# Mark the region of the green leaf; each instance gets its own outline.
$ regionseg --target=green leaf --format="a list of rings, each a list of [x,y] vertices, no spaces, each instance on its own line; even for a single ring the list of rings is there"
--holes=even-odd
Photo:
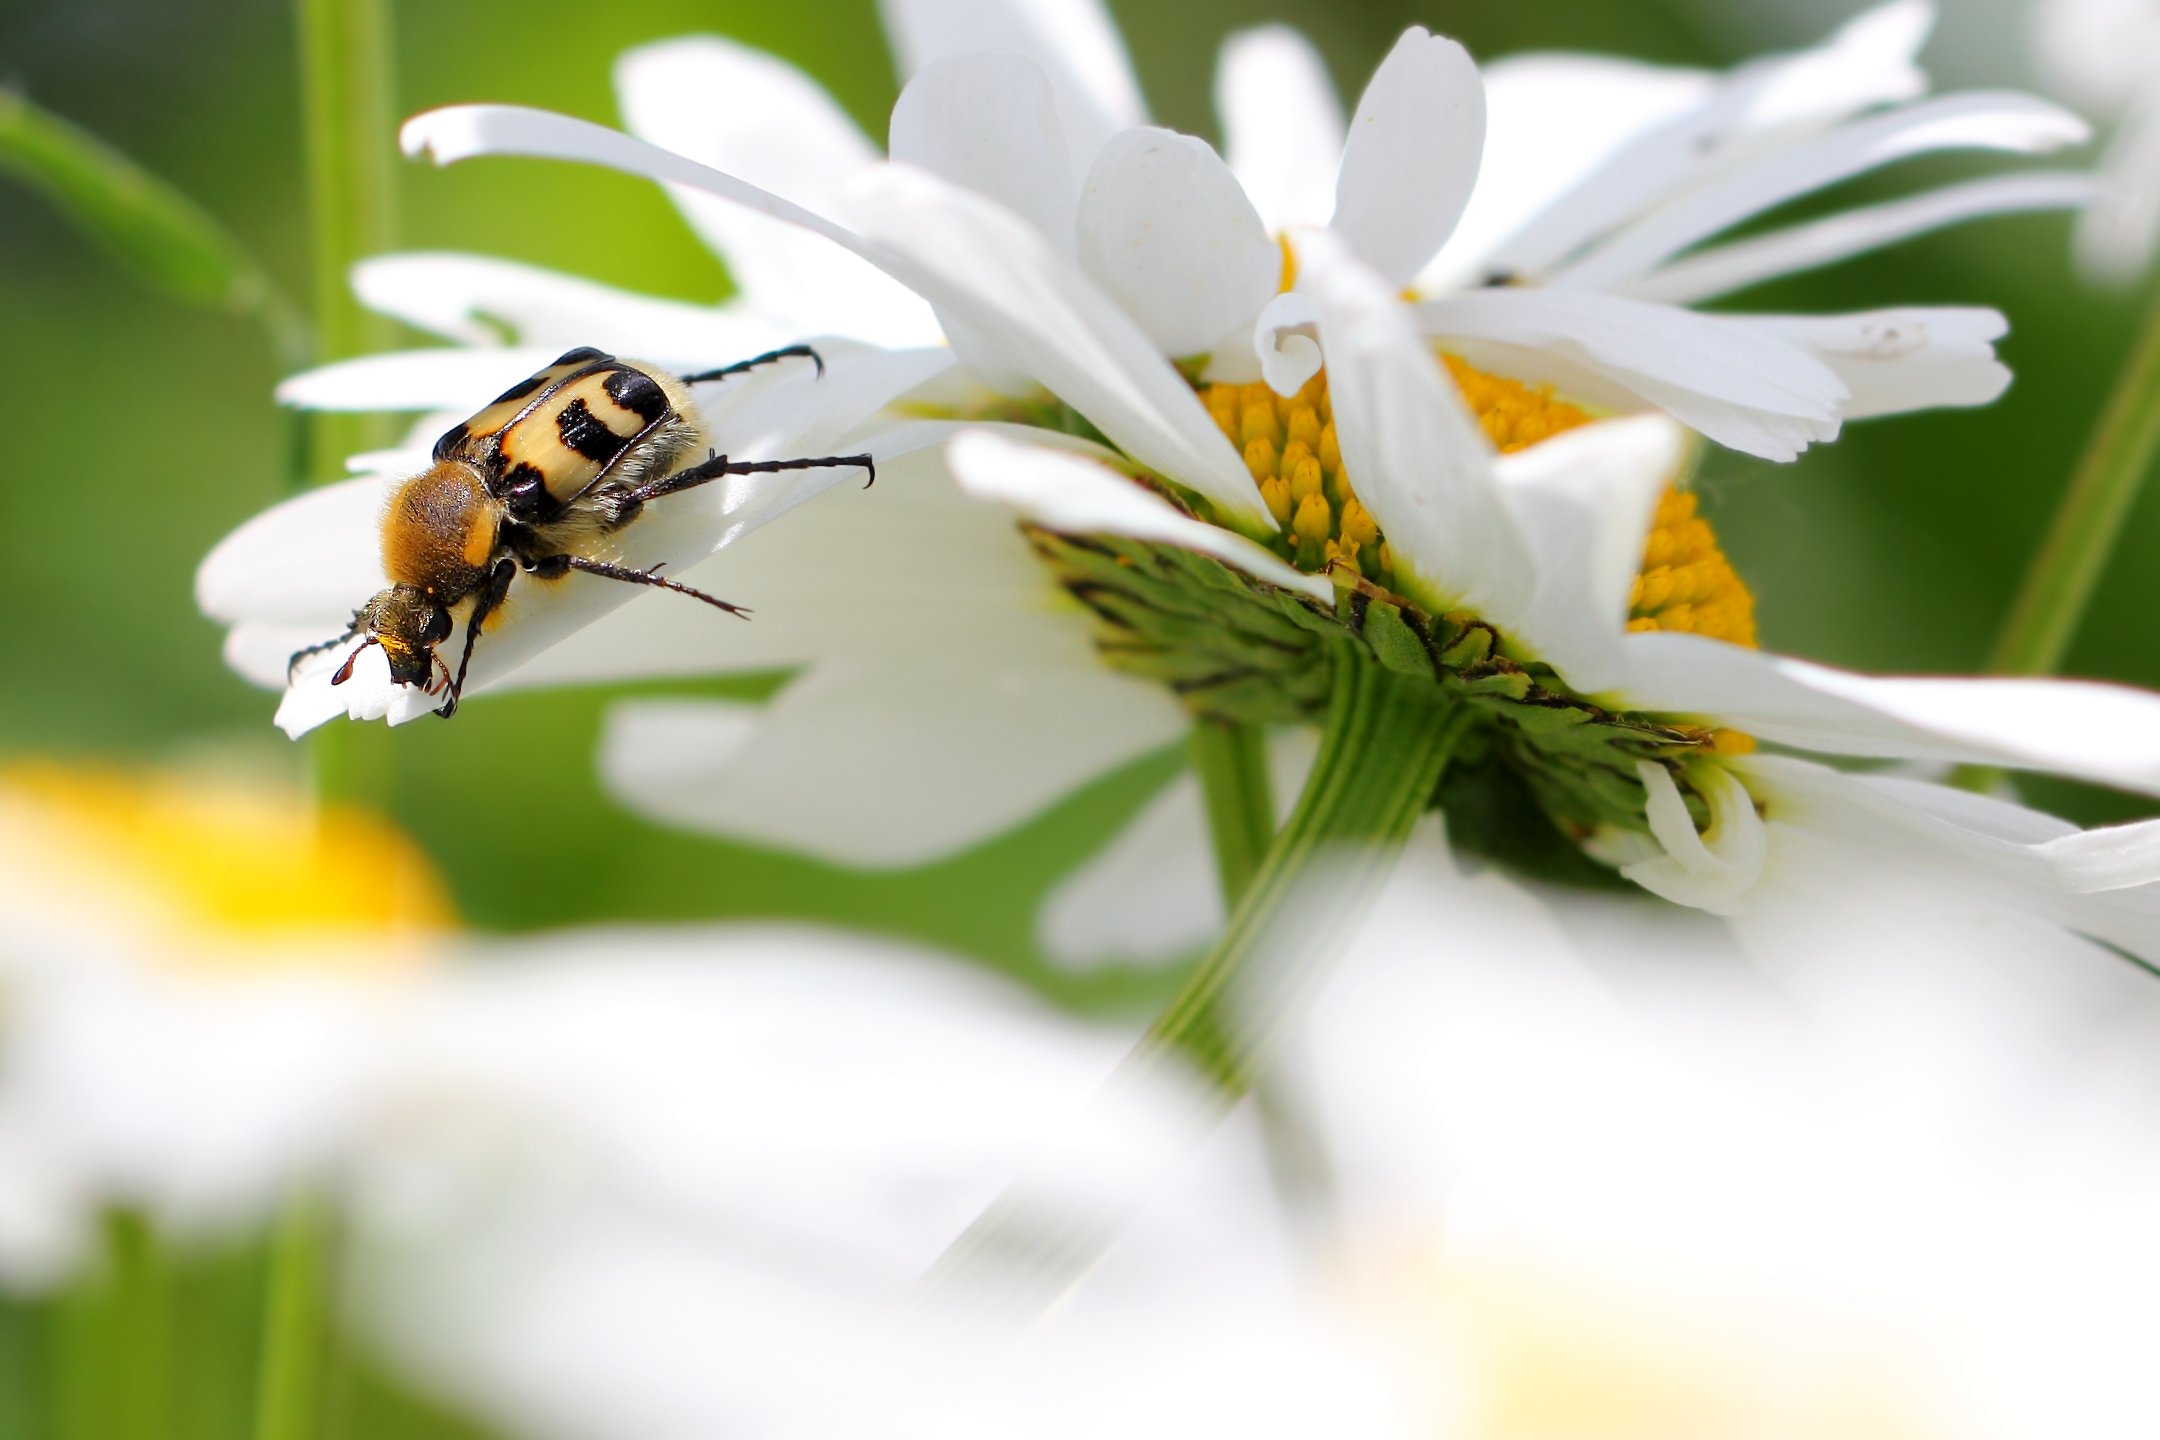
[[[147,284],[181,301],[255,319],[265,327],[283,363],[296,364],[305,357],[305,333],[295,308],[274,287],[261,267],[215,220],[185,196],[97,138],[15,94],[0,92],[0,167],[46,195],[74,223]]]

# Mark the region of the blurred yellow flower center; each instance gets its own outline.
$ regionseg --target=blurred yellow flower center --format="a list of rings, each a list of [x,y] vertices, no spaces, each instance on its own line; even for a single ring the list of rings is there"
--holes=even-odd
[[[320,942],[361,947],[374,959],[410,951],[400,944],[453,926],[448,890],[428,859],[401,831],[374,814],[346,805],[317,809],[296,794],[172,776],[144,776],[40,763],[0,770],[0,848],[19,903],[78,908],[85,922],[146,920],[156,932],[216,961],[266,962],[300,953],[274,942]]]
[[[1392,555],[1376,521],[1359,501],[1345,473],[1324,371],[1293,397],[1278,396],[1266,383],[1205,385],[1202,396],[1219,429],[1238,447],[1281,531],[1270,543],[1283,557],[1307,572],[1347,571],[1391,589]],[[1757,644],[1752,595],[1733,571],[1690,492],[1672,489],[1662,499],[1630,603],[1630,629],[1691,632],[1753,648]],[[1517,452],[1591,421],[1591,414],[1554,396],[1551,390],[1484,372],[1451,354],[1441,358],[1488,438],[1501,453]]]

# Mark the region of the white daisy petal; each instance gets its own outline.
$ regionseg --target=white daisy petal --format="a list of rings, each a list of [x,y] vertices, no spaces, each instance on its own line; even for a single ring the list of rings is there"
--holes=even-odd
[[[2160,246],[2160,79],[2155,80],[2121,121],[2101,163],[2105,185],[2102,196],[2086,214],[2078,232],[2076,253],[2080,266],[2095,280],[2104,284],[2125,284],[2143,275]]]
[[[1331,229],[1344,236],[1361,259],[1397,289],[1409,283],[1445,243],[1477,183],[1485,136],[1484,94],[1475,63],[1459,44],[1414,26],[1401,37],[1370,80],[1356,110],[1342,156]]]
[[[1941,97],[1856,122],[1697,189],[1646,215],[1551,277],[1551,284],[1579,288],[1609,287],[1642,276],[1685,249],[1765,210],[1898,160],[1939,150],[1970,149],[2016,153],[2042,153],[2089,139],[2090,126],[2070,112],[2033,97],[2011,93],[1977,92]]]
[[[1997,764],[2048,771],[2123,789],[2160,793],[2160,696],[2123,686],[2071,680],[1865,676],[1683,634],[1629,634],[1626,703],[1641,709],[1705,717],[1771,741],[1831,754]]]
[[[1259,314],[1278,290],[1283,257],[1235,177],[1203,140],[1147,126],[1120,133],[1104,147],[1088,175],[1078,214],[1078,253],[1082,269],[1140,324],[1163,353],[1175,357],[1201,354]]]
[[[231,625],[243,622],[298,624],[320,621],[320,640],[342,631],[353,610],[383,584],[379,525],[392,482],[380,476],[347,480],[310,489],[254,516],[220,541],[199,565],[195,582],[196,603],[206,616]],[[282,681],[282,665],[276,676],[259,679]]]
[[[1506,628],[1524,616],[1534,586],[1532,554],[1504,508],[1492,474],[1493,450],[1388,283],[1365,267],[1329,231],[1307,231],[1296,238],[1302,287],[1315,304],[1328,369],[1334,417],[1346,472],[1356,477],[1357,494],[1389,539],[1397,574],[1413,595],[1437,613],[1462,606]]]
[[[906,86],[891,114],[889,149],[892,160],[915,166],[996,202],[1026,220],[1059,249],[1070,249],[1078,188],[1049,81],[1039,66],[1017,55],[969,54],[944,57],[921,70]]]
[[[461,105],[430,110],[408,120],[400,130],[400,143],[407,156],[430,155],[440,166],[482,156],[526,156],[592,164],[667,183],[688,186],[827,237],[846,248],[856,248],[856,237],[824,217],[792,201],[719,170],[625,134],[567,116],[526,107],[497,105]]]
[[[1452,236],[1415,282],[1420,293],[1438,293],[1481,281],[1494,270],[1494,251],[1550,206],[1605,168],[1623,145],[1700,103],[1715,82],[1707,72],[1656,66],[1602,55],[1526,54],[1506,57],[1480,67],[1487,110],[1486,138],[1475,190]]]
[[[1933,6],[1924,0],[1892,0],[1844,25],[1819,47],[1749,63],[1722,80],[1696,104],[1604,155],[1601,165],[1585,170],[1583,182],[1558,197],[1492,255],[1490,268],[1513,274],[1544,275],[1601,232],[1625,222],[1690,185],[1763,155],[1767,149],[1877,105],[1911,99],[1926,92],[1926,78],[1912,62],[1933,21]],[[1561,91],[1549,99],[1558,121],[1580,129],[1602,127],[1605,93]],[[1622,124],[1636,111],[1623,107]]]
[[[782,60],[717,37],[689,37],[634,48],[619,58],[614,79],[625,124],[632,133],[672,152],[738,176],[816,210],[825,208],[846,178],[881,159],[876,147],[817,82]],[[896,347],[936,343],[936,324],[922,301],[854,255],[809,239],[795,227],[696,191],[672,186],[668,191],[687,221],[725,262],[740,292],[759,315],[785,331],[845,333]]]
[[[1622,865],[1622,873],[1646,889],[1676,903],[1719,914],[1732,914],[1761,878],[1768,849],[1765,831],[1748,790],[1738,777],[1719,767],[1702,767],[1690,776],[1710,806],[1710,827],[1699,833],[1668,769],[1650,762],[1638,762],[1637,770],[1648,795],[1646,818],[1663,853]]]
[[[739,707],[712,708],[709,702],[640,701],[611,709],[599,761],[604,781],[616,796],[640,812],[689,829],[772,845],[851,865],[884,868],[927,863],[1009,830],[1078,786],[1178,737],[1186,723],[1178,706],[1161,688],[1105,670],[1087,649],[1083,628],[1075,626],[1076,640],[1061,657],[1035,656],[992,670],[963,659],[850,660],[826,664],[793,682],[746,724]],[[685,706],[702,706],[710,713],[685,717]]]
[[[1008,506],[1033,522],[1062,533],[1115,535],[1168,544],[1211,556],[1251,576],[1333,606],[1334,587],[1322,577],[1304,574],[1243,536],[1188,516],[1143,486],[1098,461],[1010,439],[988,431],[974,430],[960,434],[947,450],[953,472],[963,489],[978,499]]]
[[[716,358],[754,354],[786,342],[786,336],[769,324],[739,311],[655,298],[513,262],[456,253],[406,253],[363,260],[352,268],[355,295],[369,308],[446,339],[477,346],[519,345],[556,352],[583,345],[685,366],[716,364]]]
[[[2098,192],[2093,177],[2079,173],[2045,172],[1997,176],[1950,186],[1874,206],[1842,211],[1829,217],[1699,251],[1617,287],[1617,293],[1673,304],[1692,304],[1746,288],[1766,280],[1818,268],[1940,228],[1987,215],[2081,208]]]
[[[1224,44],[1217,69],[1215,99],[1225,138],[1225,159],[1271,235],[1293,226],[1324,224],[1334,205],[1332,179],[1341,161],[1345,131],[1344,113],[1321,56],[1304,36],[1290,27],[1277,25],[1235,33]]]
[[[2008,325],[1999,312],[1985,309],[1913,308],[1840,316],[1735,316],[1791,340],[1823,360],[1852,391],[1842,410],[1847,420],[1944,407],[1968,407],[1989,404],[2007,390],[2012,374],[1996,359],[1993,343],[2007,333]]]
[[[1128,316],[1027,225],[992,204],[922,172],[894,167],[874,173],[856,186],[850,206],[895,273],[935,300],[941,310],[996,346],[998,355],[1071,405],[1136,461],[1195,490],[1216,505],[1228,520],[1259,534],[1275,528],[1251,475],[1191,389]]]
[[[1417,307],[1421,327],[1443,342],[1460,338],[1553,352],[1566,363],[1589,370],[1724,445],[1773,460],[1791,460],[1808,442],[1835,439],[1848,389],[1831,368],[1800,345],[1741,318],[1701,314],[1612,295],[1521,289],[1490,289],[1424,302]],[[1524,374],[1525,379],[1559,378]]]
[[[2067,835],[2040,847],[2059,884],[2075,893],[2098,893],[2160,883],[2160,820],[2108,827]]]
[[[384,353],[331,363],[292,375],[280,383],[275,394],[280,403],[311,410],[374,412],[414,411],[474,413],[512,384],[550,364],[559,352],[552,347],[485,347],[477,348],[441,348]]]
[[[906,81],[946,56],[974,53],[1018,54],[1040,66],[1054,87],[1073,174],[1085,174],[1097,150],[1114,132],[1147,122],[1146,114],[1123,41],[1101,0],[880,0],[880,11]]]
[[[1508,509],[1538,560],[1537,590],[1511,633],[1532,654],[1553,666],[1574,689],[1590,693],[1615,686],[1624,673],[1619,641],[1627,615],[1629,590],[1641,567],[1643,547],[1661,495],[1682,466],[1688,444],[1684,432],[1665,417],[1653,414],[1581,427],[1496,461],[1494,469]]]
[[[1937,784],[1886,776],[1849,774],[1787,756],[1755,756],[1738,764],[1775,826],[1799,829],[1837,846],[1852,866],[1931,879],[1994,905],[2006,904],[2119,946],[2145,959],[2160,959],[2160,850],[2151,824],[2088,832],[2024,807]]]

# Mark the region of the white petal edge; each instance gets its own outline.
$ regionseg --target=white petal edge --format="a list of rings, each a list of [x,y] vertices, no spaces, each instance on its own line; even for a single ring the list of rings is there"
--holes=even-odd
[[[479,348],[439,348],[385,353],[326,364],[288,377],[276,387],[278,402],[303,409],[356,412],[419,411],[475,412],[507,388],[551,363],[559,352],[552,347],[487,347]]]
[[[739,308],[702,306],[637,294],[595,282],[493,257],[440,252],[414,252],[363,259],[352,268],[355,295],[369,308],[446,339],[475,346],[519,345],[559,351],[591,344],[616,353],[687,365],[712,364],[712,357],[754,354],[787,342],[782,332]]]
[[[754,713],[705,701],[628,701],[611,708],[599,756],[603,782],[618,799],[643,815],[691,830],[776,847],[859,868],[904,868],[933,862],[1010,830],[1078,787],[1177,738],[1187,722],[1173,700],[1157,687],[1108,671],[1089,654],[1033,665],[1024,655],[949,655],[938,661],[865,658],[830,662],[798,678]]]
[[[618,58],[614,77],[621,113],[630,132],[662,148],[743,178],[815,210],[825,208],[846,178],[883,158],[877,147],[814,79],[778,58],[716,36],[695,36],[635,47]],[[684,187],[670,185],[669,194],[687,222],[727,265],[744,303],[782,330],[853,335],[882,344],[909,346],[936,343],[938,330],[926,304],[856,256],[808,239],[796,228]]]
[[[1115,132],[1146,122],[1146,113],[1125,46],[1106,7],[1098,0],[880,0],[879,9],[906,81],[943,57],[972,53],[1018,54],[1038,64],[1052,82],[1069,151],[1071,174],[1084,175],[1099,147]]]
[[[1334,206],[1334,180],[1341,162],[1345,136],[1344,112],[1322,58],[1303,34],[1287,26],[1275,25],[1234,33],[1222,47],[1215,82],[1215,100],[1225,139],[1225,158],[1270,234],[1279,234],[1292,225],[1323,225]]]
[[[2156,69],[2137,101],[2123,118],[2102,159],[2103,193],[2078,226],[2075,253],[2082,273],[2102,285],[2127,285],[2147,272],[2160,245],[2160,69]]]
[[[1205,141],[1149,126],[1121,132],[1104,146],[1086,180],[1077,217],[1078,258],[1083,270],[1133,318],[1163,354],[1177,358],[1205,354],[1227,335],[1249,327],[1278,291],[1283,256],[1235,177]]]
[[[1741,318],[1697,312],[1604,294],[1532,289],[1489,289],[1423,302],[1416,308],[1420,326],[1435,339],[1484,341],[1525,350],[1552,351],[1568,368],[1585,368],[1727,447],[1780,462],[1792,460],[1807,444],[1836,438],[1850,390],[1831,367],[1799,344]]]
[[[892,110],[888,150],[893,161],[919,168],[993,201],[1032,224],[1057,250],[1071,251],[1080,180],[1069,157],[1050,82],[1039,66],[1019,55],[969,54],[943,57],[911,78]]]
[[[1413,26],[1401,37],[1373,75],[1353,115],[1342,156],[1330,228],[1346,238],[1354,252],[1394,288],[1404,288],[1439,251],[1463,213],[1476,184],[1485,141],[1485,96],[1475,63],[1459,43]]]
[[[1582,245],[1720,173],[1745,171],[1758,163],[1778,163],[1773,151],[1872,106],[1908,100],[1925,93],[1928,83],[1913,61],[1932,24],[1934,8],[1923,0],[1891,0],[1843,25],[1821,44],[1801,51],[1757,59],[1725,75],[1694,104],[1607,154],[1602,162],[1498,248],[1493,266],[1506,272],[1543,277]],[[1555,102],[1578,127],[1600,125],[1599,95],[1557,96]]]
[[[1622,865],[1622,874],[1651,892],[1673,902],[1717,914],[1736,914],[1761,877],[1768,850],[1767,837],[1749,791],[1739,778],[1720,766],[1697,766],[1690,777],[1710,806],[1710,827],[1699,833],[1671,775],[1663,765],[1638,761],[1637,772],[1647,792],[1646,817],[1663,854]]]
[[[1107,534],[1166,544],[1209,555],[1255,578],[1332,606],[1334,589],[1324,578],[1299,572],[1267,550],[1243,536],[1186,515],[1132,479],[1095,460],[979,430],[963,432],[952,441],[947,452],[952,469],[963,490],[981,500],[1010,507],[1032,522],[1067,535]]]
[[[1940,307],[1888,310],[1841,316],[1743,316],[1733,317],[1789,339],[1824,361],[1852,393],[1841,409],[1846,420],[1946,407],[1971,407],[1990,404],[2005,392],[2013,379],[2010,370],[1996,359],[1993,342],[2007,334],[2008,322],[1994,310]]]
[[[1524,617],[1534,589],[1534,559],[1500,497],[1493,471],[1494,450],[1390,286],[1356,259],[1331,231],[1304,231],[1296,237],[1301,291],[1311,297],[1318,317],[1337,431],[1347,472],[1355,476],[1358,495],[1388,537],[1400,582],[1435,613],[1463,606],[1506,628]]]
[[[2160,695],[2120,685],[2084,681],[1994,678],[1872,677],[1742,648],[1697,636],[1652,632],[1626,636],[1629,676],[1621,704],[1652,711],[1704,717],[1776,743],[1832,754],[1994,764],[2049,772],[2142,793],[2160,793]]]
[[[2088,140],[2091,127],[2067,110],[2030,96],[2007,92],[1978,92],[1941,97],[1856,122],[1684,194],[1597,245],[1583,259],[1552,274],[1550,284],[1580,289],[1608,289],[1637,279],[1689,247],[1765,210],[1898,160],[1937,151],[1965,149],[2030,154],[2042,153]]]
[[[2003,214],[2079,209],[2099,192],[2094,178],[2080,172],[2040,172],[1992,177],[1945,187],[1910,197],[1854,210],[1693,253],[1618,287],[1615,293],[1684,306],[1721,296],[1776,278],[1816,269],[1970,219]]]
[[[1689,442],[1683,429],[1662,415],[1651,414],[1587,425],[1497,460],[1494,468],[1504,501],[1535,557],[1538,584],[1527,608],[1509,632],[1511,641],[1555,668],[1577,691],[1596,692],[1618,684],[1626,672],[1620,644],[1628,611],[1628,597],[1659,500],[1683,466]]]

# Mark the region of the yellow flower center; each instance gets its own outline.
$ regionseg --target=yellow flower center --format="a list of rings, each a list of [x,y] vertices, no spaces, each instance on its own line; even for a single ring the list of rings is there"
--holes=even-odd
[[[1281,531],[1271,542],[1281,556],[1306,572],[1346,571],[1392,589],[1392,554],[1375,520],[1359,501],[1343,465],[1324,371],[1293,397],[1278,396],[1266,383],[1205,385],[1201,396],[1222,432],[1238,447]],[[1690,492],[1670,488],[1661,502],[1630,603],[1630,629],[1690,632],[1753,648],[1757,644],[1752,595],[1730,565]],[[1532,386],[1480,370],[1455,356],[1442,354],[1443,361],[1487,437],[1502,454],[1519,451],[1592,421],[1591,414],[1554,396],[1550,387]]]
[[[201,958],[215,965],[288,963],[336,945],[343,960],[363,956],[371,963],[410,957],[418,942],[455,924],[447,889],[426,856],[402,832],[372,813],[349,806],[312,807],[299,795],[227,783],[32,763],[0,770],[0,904],[69,927],[130,926],[164,957]]]
[[[1630,593],[1630,631],[1670,631],[1697,634],[1750,648],[1758,646],[1753,597],[1722,551],[1708,522],[1698,515],[1694,493],[1669,489],[1660,503],[1639,574]]]

